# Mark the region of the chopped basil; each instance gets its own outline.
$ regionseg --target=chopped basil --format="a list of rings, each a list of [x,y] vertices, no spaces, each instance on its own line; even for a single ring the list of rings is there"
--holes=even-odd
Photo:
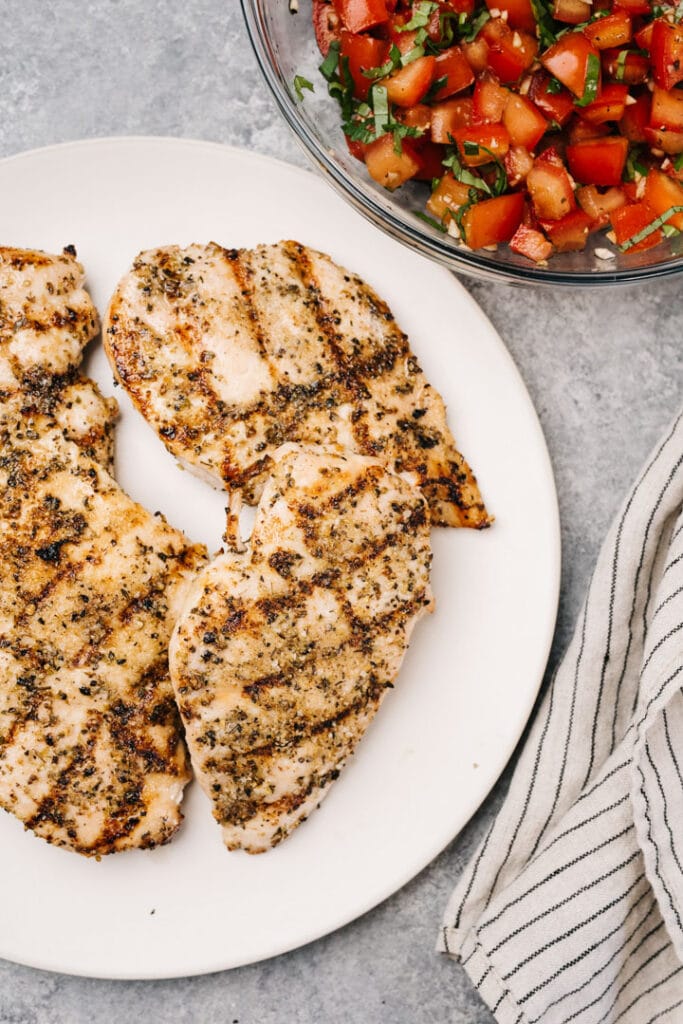
[[[478,34],[482,27],[491,17],[489,11],[485,9],[480,12],[477,17],[470,20],[464,12],[460,14],[458,20],[458,27],[461,39],[467,42],[472,42]]]
[[[385,77],[401,65],[401,53],[398,47],[392,43],[389,54],[389,58],[385,64],[372,68],[362,70],[362,75],[368,79],[375,80]]]
[[[624,81],[625,65],[629,50],[621,50],[618,55],[616,60],[615,67],[614,76],[617,81]]]
[[[455,146],[449,147],[448,154],[442,162],[444,166],[451,170],[454,177],[463,184],[470,186],[473,189],[483,192],[488,195],[492,194],[489,185],[480,176],[473,173],[468,169],[462,165]]]
[[[472,156],[476,156],[480,153],[480,148],[478,144],[474,142],[469,140],[465,140],[463,144],[463,148],[466,155]]]
[[[305,89],[314,93],[314,85],[306,78],[300,75],[294,75],[293,84],[296,96],[299,102],[303,101],[303,90]]]
[[[411,20],[404,25],[396,27],[396,31],[403,32],[423,28],[427,25],[433,12],[437,10],[439,5],[431,0],[422,0],[414,5]]]
[[[552,76],[546,86],[546,93],[552,95],[556,95],[561,92],[563,87],[561,82]]]
[[[593,102],[597,97],[600,79],[601,66],[599,57],[594,53],[590,53],[587,58],[584,91],[582,97],[575,100],[575,106],[584,107]]]
[[[424,29],[420,29],[416,34],[413,47],[406,53],[401,56],[401,65],[405,66],[425,55],[425,48],[424,44],[427,38],[427,34]]]
[[[627,181],[634,181],[636,178],[636,174],[643,176],[647,175],[648,170],[646,166],[639,161],[642,155],[642,146],[634,146],[628,154],[625,167],[624,175]]]
[[[413,214],[421,220],[440,232],[445,233],[447,229],[443,224],[425,214],[421,211],[413,210]]]
[[[327,55],[319,67],[319,71],[328,82],[332,82],[337,77],[337,70],[339,63],[340,46],[339,41],[335,40],[331,42]]]
[[[666,238],[670,238],[680,234],[679,229],[669,224],[664,224],[662,227],[662,231]]]
[[[531,4],[533,15],[536,21],[537,29],[537,35],[542,48],[546,49],[555,43],[557,36],[555,23],[548,8],[543,0],[531,0]]]
[[[663,227],[668,219],[672,216],[678,213],[683,213],[683,205],[677,205],[671,207],[661,215],[656,218],[642,229],[619,246],[619,251],[624,252],[643,241],[659,229]]]
[[[679,23],[683,20],[683,0],[680,0],[674,12],[674,22]]]
[[[683,170],[683,153],[680,153],[673,161],[673,166],[676,171],[680,171]]]
[[[384,134],[388,131],[389,123],[389,111],[387,88],[376,84],[371,90],[372,104],[374,115],[374,125],[375,135],[377,138]]]
[[[445,75],[436,79],[431,85],[428,91],[421,102],[428,104],[435,99],[439,91],[446,86],[449,77]]]

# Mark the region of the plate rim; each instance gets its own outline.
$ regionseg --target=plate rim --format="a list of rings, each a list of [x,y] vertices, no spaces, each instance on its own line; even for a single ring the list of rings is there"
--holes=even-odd
[[[257,963],[307,945],[357,920],[395,894],[420,873],[455,840],[490,793],[517,748],[535,706],[544,676],[555,632],[560,593],[562,560],[560,517],[557,489],[547,444],[538,415],[523,377],[504,341],[489,318],[454,273],[443,266],[427,260],[431,273],[440,275],[459,291],[459,299],[485,327],[502,360],[519,385],[518,390],[535,433],[542,459],[536,466],[542,473],[553,513],[553,548],[545,553],[548,563],[546,575],[551,598],[547,607],[544,640],[536,652],[534,675],[537,681],[519,717],[519,723],[494,765],[480,776],[483,781],[467,802],[463,819],[456,831],[443,829],[433,844],[427,860],[422,855],[413,859],[400,875],[398,884],[392,879],[390,890],[372,894],[331,923],[313,925],[295,941],[272,941],[258,957],[232,958],[228,964],[220,956],[200,969],[183,970],[174,965],[167,970],[145,970],[98,972],[56,962],[48,957],[22,958],[6,953],[2,954],[8,961],[30,967],[73,976],[118,980],[154,980],[203,975]],[[26,150],[0,158],[0,167],[69,150],[104,149],[109,146],[183,147],[215,152],[270,165],[284,173],[317,181],[334,196],[334,189],[308,167],[290,163],[274,156],[242,147],[194,138],[178,138],[166,135],[126,134],[69,140]],[[413,250],[412,254],[425,259],[421,253]],[[401,245],[395,238],[391,244]]]

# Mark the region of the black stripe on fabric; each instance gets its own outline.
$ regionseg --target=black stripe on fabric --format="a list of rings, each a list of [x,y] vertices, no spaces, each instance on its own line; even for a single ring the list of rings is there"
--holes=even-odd
[[[667,712],[665,707],[662,713],[663,717],[665,736],[669,753],[677,774],[682,789],[683,791],[683,776],[682,776],[678,760],[674,751],[669,730]]]
[[[637,909],[640,904],[648,895],[653,895],[649,884],[643,891],[632,906],[628,910],[621,921],[611,930],[573,959],[569,961],[538,985],[517,1001],[521,1004],[525,1002],[554,981],[567,970],[575,966],[615,935],[621,932],[632,913]],[[646,877],[643,873],[637,881],[641,881]],[[635,883],[630,888],[634,888]]]
[[[507,904],[495,915],[484,922],[478,927],[478,933],[482,932],[496,922],[510,909],[525,899],[548,882],[556,879],[560,874],[608,846],[634,829],[635,825],[631,823],[622,830],[596,846],[580,854],[560,867],[554,870]]]
[[[654,569],[658,562],[660,550],[664,547],[668,547],[670,543],[670,536],[667,536],[667,530],[663,528],[660,532],[658,541],[652,561],[651,571],[648,576],[646,592],[646,599],[644,603],[642,614],[642,623],[641,632],[642,640],[641,645],[644,650],[648,631],[648,625],[647,621],[649,609],[653,591],[653,585]]]
[[[538,770],[554,704],[554,685],[550,686],[548,712],[543,728],[536,754],[529,787],[525,799],[521,814],[516,825],[505,856],[499,867],[491,887],[489,891],[484,910],[488,908],[495,891],[500,875],[509,860],[515,842],[525,818],[534,791]]]
[[[547,829],[554,815],[560,795],[564,779],[573,728],[579,676],[585,647],[586,633],[586,623],[594,575],[591,575],[583,610],[580,645],[575,665],[573,686],[570,710],[559,777],[556,786],[552,806],[544,824],[537,837],[528,859],[532,860]]]
[[[660,611],[672,600],[676,597],[683,592],[683,585],[674,591],[665,599],[658,605],[653,614],[652,621],[654,622]]]
[[[654,656],[666,641],[683,629],[683,622],[681,622],[668,631],[665,635],[660,638],[651,650],[641,668],[641,677],[646,670]]]
[[[445,926],[443,926],[442,931],[442,935],[446,952],[448,955],[452,955],[449,947],[448,934],[448,928]]]
[[[642,992],[626,1007],[618,1015],[610,1024],[615,1024],[635,1005],[644,997],[650,994],[680,973],[683,969],[683,965],[681,965],[665,977],[647,989]],[[604,1016],[599,1024],[606,1024],[607,1018]]]
[[[568,829],[560,833],[545,847],[538,853],[537,857],[532,859],[527,866],[530,867],[551,850],[555,844],[570,835],[591,824],[604,815],[615,809],[630,799],[630,794],[626,793],[616,801],[587,818]]]
[[[475,987],[479,989],[486,979],[493,968],[492,965],[489,965],[484,972],[484,973],[477,982],[474,983]]]
[[[683,462],[683,455],[681,455],[671,470],[667,479],[662,488],[650,513],[646,526],[639,559],[633,584],[633,594],[628,623],[628,637],[622,670],[617,685],[614,701],[614,707],[610,753],[614,750],[616,743],[616,725],[620,702],[621,689],[625,678],[633,636],[633,624],[639,588],[639,580],[645,557],[650,530],[656,514],[666,493]],[[638,696],[638,688],[636,688],[636,694],[631,711],[635,712]],[[642,665],[640,672],[641,679],[646,665]],[[653,558],[650,575],[651,575],[655,562]]]
[[[616,580],[618,568],[622,532],[626,519],[637,494],[652,468],[656,463],[675,432],[681,417],[679,416],[674,423],[669,433],[661,443],[658,449],[639,477],[624,507],[616,532],[612,564],[606,645],[601,672],[591,738],[591,752],[588,767],[583,785],[585,787],[591,775],[594,761],[597,726],[601,704],[607,666],[610,652],[616,591]]]
[[[683,670],[683,664],[680,664],[667,678],[660,686],[656,694],[651,697],[645,707],[641,716],[637,721],[633,721],[624,735],[624,740],[632,730],[639,730],[647,718],[651,708],[659,699],[666,688]]]
[[[671,543],[673,543],[683,531],[683,521],[680,526],[676,529],[672,535],[671,539]]]
[[[671,893],[666,885],[659,869],[659,850],[652,837],[652,822],[649,813],[649,806],[645,792],[645,778],[640,764],[636,762],[636,766],[641,778],[640,792],[644,803],[644,813],[648,828],[648,838],[650,845],[654,852],[654,869],[662,888],[666,894],[671,908],[675,916],[679,928],[683,932],[683,927],[678,910],[675,904]]]
[[[628,888],[625,892],[611,900],[586,918],[533,952],[516,965],[508,974],[502,976],[503,980],[507,981],[526,965],[548,950],[557,945],[587,925],[593,922],[616,906],[630,895],[632,891],[646,876],[642,872]],[[531,992],[518,1001],[522,1003],[534,993]],[[548,979],[536,988],[536,992],[552,979]],[[572,964],[566,964],[558,973],[565,969]],[[597,945],[606,940],[604,936]],[[582,959],[583,953],[578,959]]]
[[[589,1009],[597,1005],[609,992],[618,981],[628,961],[648,940],[658,930],[663,927],[663,921],[656,928],[643,937],[624,962],[616,975],[596,998],[562,1020],[561,1024],[568,1024]],[[639,973],[662,952],[670,947],[667,940],[662,947],[646,960],[642,962],[628,979],[618,989],[609,1008],[607,1016],[612,1012],[622,992]]]
[[[673,1010],[683,1005],[683,999],[676,1002],[663,1010],[658,1012],[655,1016],[651,1017],[645,1024],[654,1024],[664,1016],[669,1013]]]
[[[682,560],[683,560],[683,553],[667,564],[662,574],[662,580],[672,568]],[[678,529],[678,531],[672,536],[670,544],[671,545],[680,533],[683,528],[683,526]]]
[[[680,874],[683,874],[683,869],[681,865],[675,845],[673,833],[670,825],[666,800],[666,796],[662,784],[660,774],[652,757],[650,750],[649,743],[645,743],[645,752],[651,768],[654,773],[662,800],[663,808],[663,820],[669,836],[669,841],[672,853]]]
[[[656,898],[654,898],[645,914],[621,944],[601,966],[594,971],[592,975],[576,988],[565,992],[546,1006],[541,1014],[537,1017],[529,1020],[528,1024],[537,1024],[549,1011],[557,1006],[566,999],[578,994],[591,984],[603,971],[607,969],[626,947],[652,914],[657,906]],[[661,922],[648,932],[648,937],[663,927],[665,923]]]
[[[578,797],[576,801],[577,805],[594,794],[598,789],[620,771],[630,766],[631,763],[630,758],[616,766],[591,786],[588,790],[584,790]]]
[[[480,863],[485,853],[496,824],[497,819],[495,817],[489,828],[486,836],[481,845],[474,864],[467,887],[460,903],[456,916],[454,924],[455,929],[459,929],[463,907],[468,899],[474,883]]]
[[[534,924],[571,902],[577,897],[589,891],[627,866],[640,855],[640,850],[636,849],[627,859],[600,876],[594,879],[557,903],[547,908],[536,916],[531,918],[509,933],[488,951],[491,955],[495,953],[509,941]]]

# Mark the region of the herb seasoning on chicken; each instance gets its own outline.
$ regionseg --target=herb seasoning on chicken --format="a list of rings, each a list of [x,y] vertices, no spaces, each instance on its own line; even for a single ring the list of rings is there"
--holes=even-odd
[[[172,678],[197,779],[211,799],[227,848],[259,853],[282,841],[318,804],[356,746],[397,675],[415,622],[433,607],[428,575],[431,559],[428,510],[421,492],[376,460],[345,450],[287,444],[272,455],[270,476],[261,497],[247,550],[226,553],[197,575],[173,635],[169,652]]]
[[[327,256],[291,241],[249,250],[226,250],[217,245],[170,246],[142,253],[116,289],[106,317],[104,340],[112,367],[135,404],[175,456],[218,485],[241,490],[247,502],[256,503],[266,479],[274,451],[284,442],[336,444],[382,460],[391,471],[408,475],[424,491],[434,524],[482,527],[490,522],[475,480],[448,430],[443,400],[424,377],[405,337],[385,303],[358,277],[338,266]]]

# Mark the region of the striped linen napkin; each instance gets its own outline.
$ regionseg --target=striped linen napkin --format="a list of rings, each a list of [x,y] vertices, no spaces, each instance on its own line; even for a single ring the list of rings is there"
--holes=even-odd
[[[600,554],[575,634],[536,716],[502,808],[451,897],[438,947],[461,963],[500,1024],[650,1024],[683,1020],[683,412],[655,449],[614,522]]]

